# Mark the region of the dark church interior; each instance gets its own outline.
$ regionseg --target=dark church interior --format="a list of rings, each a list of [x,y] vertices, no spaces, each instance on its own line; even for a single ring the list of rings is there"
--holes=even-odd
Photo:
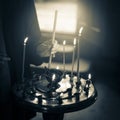
[[[40,65],[46,65],[49,61],[49,56],[46,57],[46,51],[50,51],[51,48],[49,40],[46,48],[42,47],[36,52],[36,47],[40,47],[43,42],[52,38],[52,31],[48,30],[49,23],[47,23],[42,26],[42,22],[44,21],[43,17],[46,16],[46,13],[50,12],[44,5],[54,11],[53,7],[58,8],[58,22],[60,17],[59,15],[59,11],[66,10],[65,13],[70,14],[66,17],[61,17],[62,20],[66,19],[66,26],[73,18],[67,18],[73,14],[77,15],[75,23],[68,24],[67,28],[69,29],[65,28],[65,23],[59,26],[61,30],[56,30],[56,34],[55,38],[62,47],[63,40],[66,40],[66,52],[67,53],[63,54],[64,51],[60,51],[55,53],[55,57],[53,57],[51,66],[53,69],[57,67],[57,64],[62,72],[64,68],[61,67],[63,64],[63,55],[66,55],[66,71],[71,71],[72,61],[72,54],[73,40],[78,34],[79,29],[82,25],[83,27],[82,35],[79,46],[75,49],[75,53],[80,46],[79,52],[75,56],[75,61],[79,60],[78,59],[78,55],[79,53],[80,69],[80,74],[86,74],[91,73],[92,77],[91,78],[97,92],[97,95],[95,99],[94,104],[93,103],[83,109],[76,110],[72,110],[72,106],[68,112],[64,112],[64,106],[61,110],[64,114],[64,118],[59,117],[55,120],[120,120],[120,89],[119,66],[120,57],[119,48],[120,42],[119,38],[120,26],[119,19],[120,17],[119,10],[120,12],[119,1],[105,0],[40,0],[1,0],[0,3],[0,116],[0,120],[52,120],[56,118],[52,117],[46,117],[43,115],[49,115],[49,112],[45,114],[47,110],[39,111],[38,105],[35,110],[33,106],[28,106],[27,103],[19,104],[16,101],[16,97],[14,94],[14,85],[17,81],[19,83],[22,79],[22,73],[24,72],[24,76],[31,80],[34,69],[42,69]],[[42,16],[40,23],[38,18],[39,12],[43,11]],[[61,114],[54,112],[50,115],[55,116],[59,115]],[[70,11],[67,11],[67,7],[64,6],[68,4],[68,9],[70,4],[71,6]],[[23,44],[26,37],[28,37],[28,41],[27,44]],[[23,69],[23,59],[25,65],[24,70]],[[25,54],[25,60],[23,57],[23,51]],[[38,11],[37,7],[40,5],[40,9]],[[79,64],[75,63],[75,68]],[[43,54],[38,55],[41,51]],[[21,99],[17,100],[21,102]],[[46,22],[47,16],[45,20]],[[75,30],[73,29],[75,26]],[[46,24],[46,30],[45,27]]]

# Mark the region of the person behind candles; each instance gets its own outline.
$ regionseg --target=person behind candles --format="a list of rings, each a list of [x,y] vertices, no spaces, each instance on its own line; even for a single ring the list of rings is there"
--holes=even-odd
[[[54,44],[52,44],[52,40],[45,38],[44,39],[41,35],[41,31],[40,31],[37,19],[36,11],[35,10],[34,1],[32,0],[6,0],[7,1],[3,1],[3,7],[2,5],[3,11],[2,17],[3,26],[4,42],[5,40],[6,50],[8,55],[11,59],[10,66],[9,64],[11,79],[11,86],[17,81],[21,81],[22,67],[23,49],[24,45],[24,41],[25,37],[28,37],[28,42],[27,40],[25,55],[26,53],[25,66],[25,77],[29,77],[31,76],[30,69],[30,64],[39,65],[43,63],[41,62],[48,62],[49,60],[49,56],[52,49],[52,53],[58,52],[57,51],[58,45],[56,40]],[[17,105],[14,101],[14,99],[11,100],[12,111],[13,115],[12,120],[28,120],[32,117],[35,116],[35,112],[26,108],[25,108],[18,106]]]

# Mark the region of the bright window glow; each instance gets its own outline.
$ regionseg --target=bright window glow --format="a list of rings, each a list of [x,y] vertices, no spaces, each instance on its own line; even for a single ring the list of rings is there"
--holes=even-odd
[[[73,34],[76,32],[77,20],[77,3],[73,2],[35,2],[36,11],[38,19],[40,29],[42,30],[40,31],[52,32],[53,30],[54,18],[55,14],[55,10],[59,11],[58,12],[57,17],[56,29],[56,32],[60,33],[64,33]]]

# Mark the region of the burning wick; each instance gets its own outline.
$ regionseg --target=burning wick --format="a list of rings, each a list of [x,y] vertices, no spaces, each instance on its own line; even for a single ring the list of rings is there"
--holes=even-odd
[[[63,44],[64,45],[66,45],[66,41],[64,39]]]
[[[53,74],[52,79],[52,81],[54,81],[56,77],[55,74]]]
[[[91,74],[88,74],[88,80],[91,80]]]
[[[80,37],[83,30],[83,28],[82,26],[79,30],[79,35]]]
[[[75,53],[76,42],[76,38],[74,38],[73,45],[73,49],[72,62],[72,68],[71,73],[71,77],[73,77],[73,73],[74,65]]]
[[[64,68],[63,69],[65,74],[65,49],[66,41],[64,39],[63,44],[63,66]]]
[[[76,46],[76,38],[74,38],[73,45]]]
[[[28,37],[27,36],[24,40],[24,44],[25,46],[28,40]]]
[[[59,67],[59,66],[57,66],[56,68],[58,71]]]

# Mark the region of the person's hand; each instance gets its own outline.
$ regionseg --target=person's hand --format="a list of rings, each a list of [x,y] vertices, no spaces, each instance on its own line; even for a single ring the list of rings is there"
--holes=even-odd
[[[59,46],[58,41],[56,39],[51,50],[51,54],[56,54],[54,53],[58,52]]]
[[[53,45],[52,42],[52,40],[48,40],[42,43],[37,45],[36,50],[37,55],[39,55],[41,57],[49,57],[51,53],[52,54],[55,54],[58,50],[60,45],[58,43],[56,39]]]

